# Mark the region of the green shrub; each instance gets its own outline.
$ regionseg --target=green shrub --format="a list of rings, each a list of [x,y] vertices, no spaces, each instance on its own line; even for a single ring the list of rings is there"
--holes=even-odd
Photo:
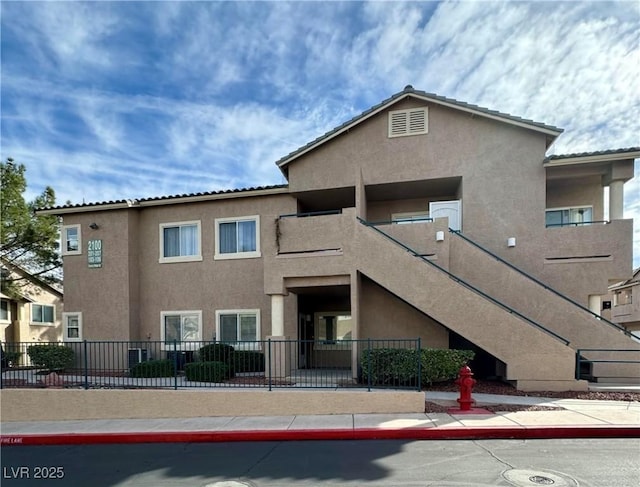
[[[199,361],[204,362],[221,362],[228,366],[228,376],[233,377],[235,373],[234,351],[234,347],[226,344],[218,343],[214,343],[201,347],[199,350]]]
[[[374,385],[416,385],[416,379],[418,371],[417,350],[405,349],[379,348],[381,349],[364,350],[360,360],[363,382],[370,382]],[[441,349],[421,349],[420,356],[421,386],[456,378],[461,367],[473,359],[475,355],[473,351],[467,350]]]
[[[27,348],[27,353],[34,365],[38,367],[50,370],[63,370],[74,365],[74,351],[70,348],[62,345],[54,344],[39,344],[37,345],[32,345]]]
[[[363,378],[364,382],[369,382],[376,385],[405,385],[413,382],[416,386],[418,372],[417,351],[409,349],[381,348],[362,351],[361,363]]]
[[[194,362],[185,365],[185,373],[187,380],[191,381],[210,382],[221,382],[229,377],[229,368],[225,363],[217,361],[209,361],[205,362]]]
[[[22,352],[16,351],[7,351],[5,352],[4,353],[4,359],[9,366],[13,366],[14,367],[18,365],[21,355],[22,357]]]
[[[174,376],[174,365],[172,361],[168,360],[152,360],[138,363],[131,367],[130,374],[131,377],[140,378],[169,377]]]
[[[442,349],[423,349],[421,352],[421,377],[423,386],[436,382],[446,381],[456,378],[461,367],[473,359],[476,354],[470,350]]]
[[[251,372],[265,372],[265,357],[262,352],[254,351],[239,351],[235,350],[233,355],[234,359],[234,373]]]

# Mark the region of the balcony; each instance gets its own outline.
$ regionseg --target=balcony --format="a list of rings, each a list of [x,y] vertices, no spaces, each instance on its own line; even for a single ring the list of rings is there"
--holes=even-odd
[[[325,255],[329,256],[342,255],[345,246],[350,240],[351,228],[355,219],[355,208],[346,208],[345,209],[317,212],[283,215],[278,218],[276,229],[277,256],[318,256]]]

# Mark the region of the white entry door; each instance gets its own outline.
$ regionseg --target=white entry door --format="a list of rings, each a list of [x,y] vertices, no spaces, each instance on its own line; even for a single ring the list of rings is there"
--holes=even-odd
[[[462,222],[461,217],[461,200],[454,200],[452,201],[445,201],[431,202],[429,206],[430,217],[431,219],[448,217],[449,221],[448,226],[453,230],[460,231]]]

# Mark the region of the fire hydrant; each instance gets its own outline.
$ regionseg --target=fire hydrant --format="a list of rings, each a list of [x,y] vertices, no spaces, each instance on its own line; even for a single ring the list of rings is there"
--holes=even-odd
[[[465,365],[460,369],[458,377],[455,382],[459,387],[460,391],[460,396],[457,400],[460,406],[460,411],[470,411],[472,406],[475,402],[471,395],[473,386],[477,383],[473,376],[474,375],[469,366]]]

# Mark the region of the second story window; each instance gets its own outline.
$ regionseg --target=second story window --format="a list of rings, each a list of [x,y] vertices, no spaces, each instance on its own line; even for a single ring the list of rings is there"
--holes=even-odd
[[[545,210],[545,221],[546,227],[579,226],[591,224],[594,221],[592,216],[593,212],[592,207],[578,207],[574,208],[558,208]]]
[[[8,300],[4,299],[0,299],[0,322],[10,322],[11,320],[10,305]]]
[[[249,217],[231,218],[223,218],[215,220],[216,233],[215,248],[215,259],[222,259],[245,258],[260,257],[259,216],[247,216]]]
[[[81,226],[78,224],[74,225],[67,225],[62,227],[61,235],[62,245],[62,255],[78,255],[82,253],[81,240]]]
[[[181,262],[195,261],[202,260],[200,240],[200,221],[190,221],[188,222],[166,223],[160,224],[160,263]]]

